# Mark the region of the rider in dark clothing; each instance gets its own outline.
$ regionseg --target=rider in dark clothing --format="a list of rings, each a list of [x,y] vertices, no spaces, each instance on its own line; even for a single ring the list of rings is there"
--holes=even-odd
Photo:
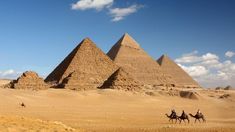
[[[174,109],[170,112],[172,112],[170,116],[171,117],[175,117],[176,115],[176,113]]]
[[[184,109],[182,113],[181,116],[181,118],[184,114],[185,115]]]
[[[201,112],[198,108],[197,115],[201,115]]]

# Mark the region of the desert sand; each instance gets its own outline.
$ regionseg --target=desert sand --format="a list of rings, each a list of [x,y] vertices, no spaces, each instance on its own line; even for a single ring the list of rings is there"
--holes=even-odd
[[[0,86],[2,86],[7,84],[12,80],[6,79],[0,79]]]
[[[39,130],[44,131],[223,131],[228,132],[235,131],[235,91],[231,90],[211,90],[199,89],[195,90],[198,99],[183,98],[176,94],[176,90],[165,90],[161,89],[149,92],[129,92],[118,90],[104,89],[81,91],[76,91],[65,89],[50,89],[38,91],[28,90],[5,89],[1,88],[0,91],[0,126],[1,131],[35,131]],[[207,123],[194,123],[194,119],[190,116],[190,124],[184,123],[181,124],[168,122],[168,118],[166,118],[165,113],[169,114],[172,108],[174,108],[179,116],[182,110],[185,110],[185,112],[195,114],[198,108],[199,108],[206,118]],[[24,102],[26,106],[25,109],[19,105]],[[227,94],[230,96],[222,96]]]

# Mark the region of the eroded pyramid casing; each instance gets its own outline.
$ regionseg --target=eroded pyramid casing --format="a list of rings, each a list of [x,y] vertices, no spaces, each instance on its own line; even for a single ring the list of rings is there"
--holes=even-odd
[[[158,63],[145,52],[134,39],[127,34],[125,34],[110,50],[107,54],[117,65],[122,67],[123,68],[134,77],[139,81],[145,84],[156,85],[174,84],[174,80],[168,75],[163,73]]]

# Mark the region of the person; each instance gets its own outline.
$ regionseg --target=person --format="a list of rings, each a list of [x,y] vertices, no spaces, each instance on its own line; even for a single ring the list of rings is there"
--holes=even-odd
[[[175,117],[176,115],[176,113],[174,109],[172,109],[170,117]]]
[[[181,116],[181,117],[185,115],[185,113],[183,109]]]
[[[200,109],[198,109],[197,114],[197,115],[201,115],[201,113]]]

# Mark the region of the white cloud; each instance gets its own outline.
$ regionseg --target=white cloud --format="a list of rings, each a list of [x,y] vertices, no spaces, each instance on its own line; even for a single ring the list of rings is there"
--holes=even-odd
[[[182,57],[176,59],[175,61],[178,63],[185,63],[183,64],[190,63],[194,63],[198,62],[202,60],[202,58],[195,55],[199,52],[198,51],[194,51],[190,53],[183,54]]]
[[[195,52],[193,53],[185,54],[175,60],[178,64],[180,66],[190,75],[202,85],[202,86],[209,87],[223,86],[230,85],[235,86],[235,80],[234,82],[235,76],[235,63],[234,63],[230,60],[220,61],[220,57],[215,54],[211,53],[207,53],[203,55],[199,55],[197,54],[199,53]]]
[[[217,75],[220,79],[225,80],[225,81],[229,79],[229,77],[226,73],[222,71],[218,71],[217,74]]]
[[[206,54],[201,56],[202,59],[201,60],[200,64],[207,67],[212,68],[218,68],[222,67],[221,63],[219,61],[219,57],[217,55],[210,53],[206,53]]]
[[[197,56],[184,56],[180,58],[175,59],[177,60],[174,60],[178,63],[193,63],[201,61],[201,58]]]
[[[187,66],[189,67],[179,64],[178,65],[184,69],[190,76],[194,77],[198,77],[208,74],[209,71],[205,68],[207,67],[201,66]]]
[[[182,57],[176,59],[175,61],[178,63],[183,63],[185,64],[189,63],[187,64],[192,63],[203,62],[209,64],[209,63],[213,64],[217,62],[218,59],[219,61],[219,57],[217,55],[210,53],[204,54],[206,55],[198,56],[197,54],[198,52],[197,51],[193,51],[193,52],[182,55]]]
[[[139,9],[144,6],[138,5],[131,5],[131,6],[124,8],[117,8],[109,9],[109,12],[112,17],[114,18],[111,20],[115,22],[118,21],[125,19],[123,18],[138,11],[138,9]]]
[[[202,55],[202,59],[205,60],[218,60],[220,58],[216,55],[211,53],[206,53],[208,54]]]
[[[225,54],[225,56],[230,58],[234,56],[235,54],[235,52],[229,51],[228,50]]]
[[[109,7],[113,4],[114,0],[81,0],[77,1],[74,5],[73,3],[71,8],[74,10],[83,10],[92,9],[101,10],[106,7]]]
[[[10,69],[8,70],[0,71],[0,78],[7,79],[14,79],[18,77],[22,72],[18,72],[12,69]]]
[[[122,20],[127,16],[134,13],[138,11],[138,9],[142,8],[144,6],[135,4],[128,7],[120,8],[111,6],[114,4],[114,0],[80,0],[75,3],[72,4],[71,7],[72,10],[80,10],[84,11],[85,10],[94,9],[98,11],[100,11],[104,9],[108,9],[108,14],[112,17],[112,21],[115,22]]]
[[[181,56],[190,56],[198,54],[198,52],[199,51],[195,50],[189,53],[184,54]]]

